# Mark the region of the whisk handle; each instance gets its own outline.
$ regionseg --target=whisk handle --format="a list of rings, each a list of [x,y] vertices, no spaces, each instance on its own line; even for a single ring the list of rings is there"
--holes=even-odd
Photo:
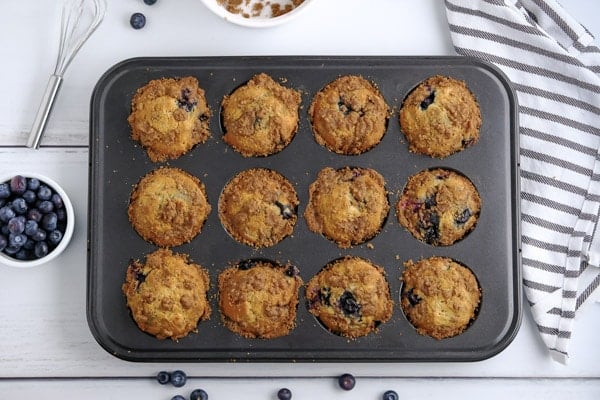
[[[43,134],[57,94],[60,88],[63,78],[62,76],[52,74],[50,77],[36,116],[27,142],[27,147],[37,149],[39,148],[40,142]]]

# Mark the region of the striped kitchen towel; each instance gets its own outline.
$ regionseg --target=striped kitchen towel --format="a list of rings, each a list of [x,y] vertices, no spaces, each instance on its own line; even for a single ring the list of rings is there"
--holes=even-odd
[[[576,312],[600,284],[600,230],[597,226],[600,203],[600,49],[593,43],[594,37],[554,0],[445,0],[452,42],[457,53],[486,60],[498,66],[510,79],[518,96],[520,127],[521,209],[523,282],[525,292],[541,337],[557,361],[566,362],[568,357],[568,344],[573,333]]]

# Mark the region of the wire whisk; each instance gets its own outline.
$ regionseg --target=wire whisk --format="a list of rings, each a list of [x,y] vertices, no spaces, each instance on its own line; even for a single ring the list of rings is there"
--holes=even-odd
[[[58,52],[54,72],[50,77],[28,139],[27,146],[35,149],[39,148],[40,142],[53,105],[63,80],[64,74],[77,53],[103,20],[107,6],[106,0],[64,0],[61,18],[61,27]]]

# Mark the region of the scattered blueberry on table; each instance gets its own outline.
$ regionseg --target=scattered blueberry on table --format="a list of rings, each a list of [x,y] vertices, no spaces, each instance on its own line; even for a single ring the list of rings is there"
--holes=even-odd
[[[36,178],[28,178],[21,175],[16,175],[7,182],[0,183],[0,199],[2,203],[0,210],[0,251],[19,260],[32,260],[41,258],[47,255],[62,241],[66,228],[66,213],[62,197],[48,186]]]
[[[157,1],[158,0],[143,0],[146,5],[154,5]]]
[[[176,395],[172,397],[171,400],[186,400],[186,398],[184,396],[180,395]]]
[[[156,378],[159,384],[165,385],[166,384],[170,382],[171,378],[171,374],[166,371],[161,371],[157,374]]]
[[[185,385],[187,378],[186,373],[180,370],[176,370],[171,373],[171,384],[176,387],[181,387]]]
[[[347,373],[341,375],[338,379],[338,383],[340,387],[344,390],[348,391],[353,389],[355,387],[356,381],[355,377],[351,374]]]
[[[207,392],[202,389],[196,389],[192,391],[190,395],[190,400],[208,400],[208,396]]]
[[[130,21],[130,25],[135,29],[141,29],[145,26],[146,22],[146,18],[144,14],[138,12],[131,14]]]
[[[277,396],[279,400],[291,400],[292,398],[292,392],[287,388],[283,388],[279,390]]]
[[[398,393],[392,390],[385,391],[382,397],[382,400],[398,400],[399,398]]]

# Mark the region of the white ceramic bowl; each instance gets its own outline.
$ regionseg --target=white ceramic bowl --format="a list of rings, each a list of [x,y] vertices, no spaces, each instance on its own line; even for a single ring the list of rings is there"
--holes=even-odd
[[[315,0],[304,0],[304,2],[290,11],[282,15],[275,17],[266,17],[262,16],[250,17],[245,17],[240,14],[235,14],[228,11],[215,0],[202,0],[205,6],[218,16],[229,22],[239,25],[247,27],[259,28],[270,27],[282,24],[295,18],[307,8]]]
[[[57,247],[56,247],[45,256],[39,259],[31,260],[19,260],[8,255],[0,251],[0,263],[11,267],[24,268],[38,266],[48,262],[54,259],[60,255],[68,245],[72,237],[75,221],[73,206],[71,201],[65,191],[61,188],[59,184],[49,177],[35,173],[20,173],[4,174],[0,175],[0,183],[6,182],[16,175],[21,175],[27,178],[37,178],[61,196],[66,213],[67,223],[63,237]]]

